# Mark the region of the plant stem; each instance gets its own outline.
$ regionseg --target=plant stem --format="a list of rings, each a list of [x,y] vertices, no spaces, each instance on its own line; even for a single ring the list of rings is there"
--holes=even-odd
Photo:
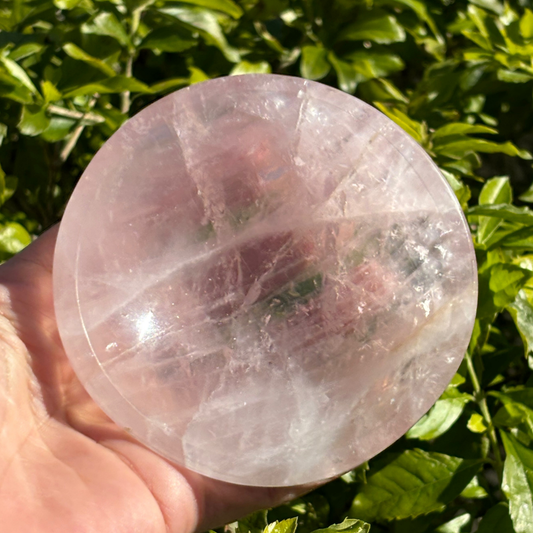
[[[501,482],[502,477],[503,463],[495,429],[492,422],[492,418],[486,401],[486,397],[482,389],[470,354],[466,354],[465,358],[469,375],[474,389],[474,397],[486,422],[489,439],[495,460],[495,469]]]
[[[84,120],[92,114],[88,112],[83,114],[79,117],[78,124],[72,133],[69,139],[64,146],[60,153],[59,158],[61,163],[65,162],[68,157],[75,146],[84,129],[86,125],[83,122]],[[95,106],[96,101],[96,97],[93,97],[88,104],[89,109]]]
[[[135,56],[136,51],[132,42],[129,47],[128,52],[124,73],[126,77],[131,78],[132,74],[133,61]],[[129,35],[131,41],[132,41],[138,29],[142,10],[138,9],[133,11]],[[126,114],[130,111],[131,102],[130,91],[127,90],[121,93],[121,112]]]

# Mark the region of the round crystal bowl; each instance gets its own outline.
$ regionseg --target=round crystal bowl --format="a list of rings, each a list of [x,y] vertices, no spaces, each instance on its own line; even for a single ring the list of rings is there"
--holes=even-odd
[[[238,484],[261,486],[298,485],[334,477],[368,459],[395,441],[431,407],[458,368],[473,326],[477,293],[475,259],[468,226],[452,190],[422,148],[384,115],[354,97],[318,83],[277,75],[246,75],[212,80],[180,90],[147,107],[120,128],[90,162],[70,200],[59,233],[54,264],[54,297],[61,338],[74,369],[91,396],[111,418],[147,446],[172,461],[207,476]]]

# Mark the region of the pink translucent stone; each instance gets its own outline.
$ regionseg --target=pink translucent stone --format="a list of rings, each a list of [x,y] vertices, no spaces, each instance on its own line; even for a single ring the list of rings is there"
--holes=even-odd
[[[333,88],[296,78],[268,75],[247,75],[213,80],[175,92],[147,108],[123,125],[92,160],[74,192],[61,225],[54,264],[54,292],[61,337],[75,371],[91,395],[118,425],[128,428],[137,439],[169,459],[205,475],[233,483],[264,486],[296,485],[333,477],[365,461],[397,439],[430,408],[458,368],[471,333],[476,307],[476,270],[469,230],[454,194],[423,149],[402,130],[371,106]]]

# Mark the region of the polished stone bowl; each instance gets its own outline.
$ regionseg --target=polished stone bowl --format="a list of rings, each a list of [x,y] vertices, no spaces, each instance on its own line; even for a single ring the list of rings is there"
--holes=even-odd
[[[341,91],[302,79],[273,75],[249,75],[214,79],[173,93],[143,110],[119,129],[91,161],[72,196],[60,228],[54,264],[54,296],[61,338],[74,369],[91,396],[116,423],[128,429],[138,440],[170,460],[207,476],[238,484],[265,486],[297,485],[334,477],[365,461],[395,441],[431,407],[459,367],[473,327],[477,295],[475,259],[469,229],[454,194],[427,154],[410,136],[374,108]]]

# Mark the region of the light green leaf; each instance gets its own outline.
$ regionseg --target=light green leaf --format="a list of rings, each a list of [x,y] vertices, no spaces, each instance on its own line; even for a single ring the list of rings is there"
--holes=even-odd
[[[361,95],[364,100],[368,101],[397,104],[401,103],[405,104],[408,103],[408,99],[390,80],[383,78],[374,78],[374,79],[363,82],[359,85]]]
[[[47,80],[41,80],[41,90],[43,94],[45,105],[51,102],[54,102],[61,99],[62,97],[61,93],[57,89],[53,83]]]
[[[8,129],[7,125],[3,123],[0,123],[0,147],[3,143],[3,141],[7,135]]]
[[[72,58],[86,63],[99,70],[105,74],[109,76],[115,76],[115,71],[108,65],[103,61],[88,54],[76,45],[72,43],[67,43],[63,45],[63,49],[68,56]]]
[[[532,184],[525,193],[522,194],[519,198],[520,200],[524,202],[533,203],[533,184]]]
[[[259,73],[271,73],[271,68],[269,63],[265,61],[255,62],[242,61],[234,66],[229,75],[237,75]]]
[[[533,75],[531,74],[505,69],[498,69],[497,76],[498,80],[508,83],[525,83],[533,79]]]
[[[82,33],[100,35],[112,37],[124,46],[130,46],[131,44],[129,36],[121,23],[112,12],[100,12],[91,20],[81,25],[80,29]]]
[[[526,8],[523,15],[520,20],[519,25],[520,33],[524,39],[528,40],[533,39],[533,13],[530,9]]]
[[[517,156],[524,159],[532,159],[531,154],[525,150],[518,149],[515,145],[508,141],[504,143],[498,143],[484,139],[472,138],[465,135],[458,135],[447,137],[434,144],[434,151],[440,155],[456,159],[460,159],[470,153],[480,152],[483,153],[502,153],[512,156]]]
[[[181,52],[188,49],[197,44],[197,40],[193,37],[191,33],[178,26],[164,26],[166,27],[157,28],[150,32],[143,40],[138,47],[159,50],[165,52]]]
[[[216,15],[211,11],[198,7],[176,7],[166,7],[158,9],[160,12],[181,21],[191,28],[195,28],[199,30],[206,42],[219,48],[228,61],[235,63],[240,62],[240,54],[238,50],[230,46],[227,41]]]
[[[357,17],[356,21],[345,27],[340,33],[338,37],[338,41],[347,40],[366,40],[384,44],[389,44],[395,42],[400,42],[405,40],[405,32],[403,28],[397,21],[395,17],[384,11],[379,9],[372,9],[372,10],[362,14]]]
[[[243,12],[241,7],[231,0],[179,0],[184,3],[191,4],[219,11],[224,13],[236,19],[240,18],[242,16]]]
[[[395,108],[390,108],[380,103],[375,103],[376,107],[386,115],[408,133],[419,143],[423,144],[427,137],[427,134],[425,125],[410,118],[406,114]]]
[[[431,440],[445,433],[457,420],[461,415],[466,404],[472,399],[470,395],[458,392],[455,387],[449,386],[445,394],[439,399],[426,415],[425,415],[406,433],[406,437],[421,440]]]
[[[486,491],[479,483],[478,476],[475,476],[460,494],[460,497],[468,499],[483,499],[489,496]]]
[[[25,228],[21,225],[15,222],[8,222],[8,223],[0,225],[0,254],[4,257],[16,254],[31,243],[31,237]]]
[[[493,134],[497,133],[497,130],[481,125],[477,125],[465,123],[451,123],[437,129],[432,136],[433,140],[434,140],[453,135],[462,134],[484,133]]]
[[[295,533],[297,525],[297,518],[291,518],[289,519],[275,522],[270,524],[264,529],[264,533]]]
[[[471,196],[470,188],[466,185],[460,180],[452,173],[446,170],[441,168],[440,170],[446,179],[448,183],[452,188],[456,196],[460,203],[463,210],[467,209],[468,201]]]
[[[471,522],[471,515],[467,513],[461,515],[456,517],[449,521],[441,525],[433,531],[436,533],[462,533],[470,530],[470,528],[467,529]]]
[[[349,516],[360,518],[368,522],[412,518],[435,511],[443,510],[448,502],[461,493],[480,468],[482,460],[467,460],[438,453],[412,449],[398,454],[381,469],[370,473],[365,484],[355,498],[349,512]]]
[[[23,135],[34,136],[41,134],[50,124],[50,119],[47,115],[45,109],[38,106],[23,106],[21,117],[17,127]]]
[[[189,84],[191,85],[205,81],[209,80],[210,79],[208,75],[200,69],[196,67],[189,67],[190,76],[189,80]]]
[[[533,451],[520,444],[513,436],[505,432],[500,432],[507,456],[505,460],[504,467],[502,485],[502,489],[509,501],[509,509],[514,528],[517,533],[531,533],[531,526],[533,523]]]
[[[509,508],[507,503],[500,502],[489,509],[479,524],[478,528],[476,533],[516,533],[514,529],[509,513]]]
[[[331,525],[326,528],[316,530],[312,533],[369,533],[370,529],[370,524],[366,523],[361,520],[355,519],[350,519],[346,518],[342,523],[338,524]]]
[[[106,79],[77,88],[70,90],[64,94],[64,97],[69,98],[95,93],[106,94],[120,93],[126,91],[144,93],[150,94],[152,91],[147,85],[135,79],[124,76],[114,76],[114,77]]]
[[[14,61],[4,56],[0,55],[0,61],[6,69],[9,74],[14,78],[22,85],[34,94],[39,94],[35,86],[23,68]]]
[[[70,10],[76,7],[82,0],[54,0],[54,5],[60,9],[66,10]]]
[[[516,428],[524,434],[528,436],[529,440],[533,439],[533,409],[519,402],[508,402],[500,408],[494,417],[493,420],[495,426],[504,429]]]
[[[486,182],[480,194],[479,201],[479,205],[488,205],[512,203],[512,191],[508,177],[495,177]],[[501,220],[493,217],[480,217],[478,223],[478,229],[476,233],[478,243],[484,243],[488,241],[501,224]]]
[[[470,417],[467,423],[467,428],[474,433],[483,433],[487,430],[487,426],[485,424],[483,417],[477,413],[473,413]]]
[[[300,72],[303,77],[312,80],[318,80],[326,76],[329,72],[331,68],[331,64],[327,60],[328,52],[324,47],[309,45],[302,48],[300,67]]]

